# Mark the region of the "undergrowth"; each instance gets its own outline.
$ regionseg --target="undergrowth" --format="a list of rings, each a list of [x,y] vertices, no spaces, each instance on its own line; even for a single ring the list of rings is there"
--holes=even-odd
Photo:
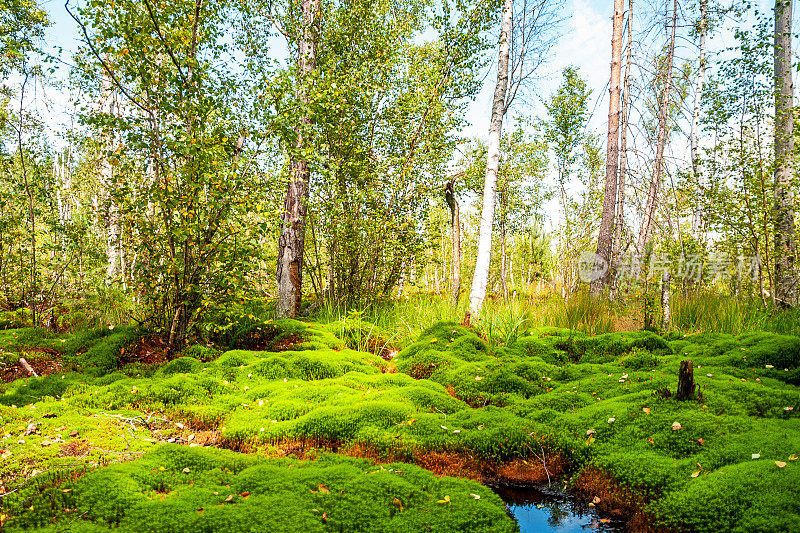
[[[474,462],[488,478],[516,461],[568,465],[573,473],[596,468],[639,495],[647,512],[662,525],[707,531],[764,529],[777,514],[781,525],[800,522],[800,503],[789,497],[800,482],[800,421],[800,338],[772,333],[729,334],[715,333],[657,335],[648,331],[589,335],[576,329],[532,325],[509,319],[497,337],[446,321],[427,328],[391,361],[345,346],[370,347],[363,337],[387,339],[384,329],[360,315],[322,325],[289,321],[274,324],[277,338],[292,339],[281,352],[232,350],[221,353],[195,348],[152,372],[131,372],[93,365],[83,371],[15,381],[0,388],[4,491],[20,490],[8,500],[15,527],[43,524],[80,504],[93,479],[112,481],[122,495],[108,502],[109,514],[92,520],[96,524],[132,524],[147,513],[178,513],[186,525],[202,518],[215,501],[199,489],[219,485],[216,475],[192,477],[197,487],[174,486],[162,493],[146,484],[149,461],[168,462],[157,453],[178,454],[159,447],[166,440],[266,453],[283,443],[294,443],[303,453],[318,447],[356,455],[361,450],[380,460],[426,463],[434,456]],[[121,332],[93,332],[72,336],[55,336],[39,329],[0,331],[0,347],[7,352],[36,343],[89,357]],[[70,472],[148,453],[143,459],[87,474],[73,486],[67,474],[50,483],[54,490],[30,493],[31,479],[49,479],[40,472]],[[697,392],[692,402],[674,399],[679,363],[686,358],[694,361]],[[460,525],[465,510],[447,518]],[[270,497],[242,484],[241,491]],[[239,461],[256,461],[252,455],[237,455]],[[258,513],[241,515],[265,521]],[[343,521],[355,508],[338,515]]]

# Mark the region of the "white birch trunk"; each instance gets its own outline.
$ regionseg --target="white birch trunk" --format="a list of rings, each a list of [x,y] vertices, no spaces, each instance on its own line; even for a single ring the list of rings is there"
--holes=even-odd
[[[499,164],[502,123],[504,117],[509,74],[509,60],[513,13],[513,0],[504,0],[501,29],[499,41],[498,74],[494,95],[487,149],[487,160],[476,262],[470,293],[470,312],[473,317],[479,316],[486,294],[491,254],[492,234]]]
[[[700,108],[704,86],[706,62],[706,45],[708,0],[701,0],[700,5],[701,12],[700,27],[699,63],[695,91],[695,95],[690,135],[690,144],[692,163],[692,170],[695,182],[699,184],[700,177],[699,164],[698,132],[699,126]],[[702,237],[703,217],[703,209],[700,200],[700,195],[698,195],[693,214],[692,226],[694,235],[698,239]]]
[[[793,91],[791,41],[792,19],[792,0],[776,0],[775,8],[774,57],[775,94],[775,128],[774,135],[775,157],[775,225],[774,229],[775,277],[775,300],[781,307],[796,306],[798,278],[795,265],[797,248],[794,214],[793,173],[794,142],[793,133]]]

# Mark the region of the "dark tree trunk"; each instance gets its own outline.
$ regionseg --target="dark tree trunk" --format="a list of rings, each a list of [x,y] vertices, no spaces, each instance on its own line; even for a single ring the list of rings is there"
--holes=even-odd
[[[693,362],[690,360],[685,360],[680,363],[678,389],[676,395],[676,399],[681,401],[685,400],[689,400],[694,397],[695,387],[693,373]]]
[[[451,299],[454,305],[456,305],[460,296],[461,284],[461,245],[460,214],[458,201],[455,195],[454,188],[455,181],[461,174],[456,174],[449,180],[445,186],[445,198],[451,211],[452,241],[452,247],[451,268],[452,270]],[[438,271],[436,271],[436,287],[437,293],[439,292]]]
[[[310,175],[309,164],[302,154],[307,147],[312,121],[308,114],[301,119],[297,132],[297,140],[290,160],[289,181],[284,205],[279,246],[276,278],[278,295],[276,314],[278,318],[293,318],[299,315],[302,296],[302,283],[306,214]],[[298,99],[306,106],[311,102],[305,86],[311,73],[316,67],[316,43],[314,26],[319,8],[319,0],[302,0],[303,21],[298,63]]]

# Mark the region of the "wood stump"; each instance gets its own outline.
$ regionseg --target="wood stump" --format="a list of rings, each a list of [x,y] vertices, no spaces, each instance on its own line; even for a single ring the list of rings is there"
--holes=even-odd
[[[688,400],[694,398],[695,386],[693,375],[693,364],[692,360],[685,360],[680,363],[678,388],[676,395],[676,400]]]

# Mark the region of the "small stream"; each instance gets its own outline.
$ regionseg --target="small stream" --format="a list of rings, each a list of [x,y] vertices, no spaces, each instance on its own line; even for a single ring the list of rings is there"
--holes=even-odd
[[[624,521],[607,516],[603,516],[594,508],[567,493],[545,487],[537,488],[497,487],[493,489],[506,503],[510,512],[517,522],[522,533],[532,533],[553,532],[557,533],[618,532],[624,531]]]

